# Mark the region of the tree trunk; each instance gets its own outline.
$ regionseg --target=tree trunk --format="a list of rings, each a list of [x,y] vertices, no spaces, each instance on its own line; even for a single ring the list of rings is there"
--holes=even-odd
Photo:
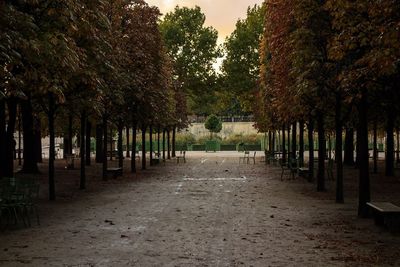
[[[389,109],[388,115],[386,129],[387,134],[386,145],[386,149],[385,168],[385,175],[388,176],[394,176],[394,118],[394,112],[390,110]]]
[[[122,120],[120,120],[118,126],[118,164],[119,168],[123,168],[123,139],[123,124]]]
[[[114,160],[113,159],[113,136],[112,125],[108,128],[110,128],[109,133],[109,138],[108,142],[109,141],[110,148],[109,152],[110,150],[110,161]],[[108,150],[108,147],[105,148]]]
[[[355,164],[354,159],[354,129],[352,128],[346,128],[345,138],[344,157],[344,164],[349,166],[353,166]]]
[[[148,128],[144,125],[142,125],[142,130],[141,128],[142,134],[142,170],[145,170],[146,168],[146,146],[145,148],[146,142],[145,144],[146,136],[146,128]]]
[[[300,167],[303,167],[304,165],[304,123],[305,122],[301,121],[299,123],[299,159]]]
[[[55,108],[55,104],[54,95],[51,93],[48,94],[49,100],[49,107],[48,116],[50,145],[49,148],[49,175],[49,200],[55,200],[56,197],[55,192],[55,173],[54,169],[55,151],[55,135],[54,122]]]
[[[397,127],[396,134],[396,162],[397,164],[400,163],[400,138],[399,133],[400,135],[400,131]]]
[[[35,116],[34,119],[34,130],[35,148],[35,152],[36,160],[38,163],[42,163],[43,162],[42,149],[42,144],[41,127],[41,123],[39,118]]]
[[[149,135],[150,151],[150,166],[153,166],[153,128],[151,124],[149,127]]]
[[[297,145],[297,122],[294,122],[292,128],[293,128],[292,131],[292,159],[296,159]]]
[[[129,128],[127,125],[126,130],[126,157],[129,158],[130,158],[130,137]]]
[[[31,100],[29,97],[28,100],[23,100],[21,104],[22,117],[23,125],[23,136],[24,158],[22,172],[27,173],[39,173],[39,169],[38,169],[36,156],[34,132],[33,125],[33,112],[32,107]]]
[[[378,171],[378,164],[377,166],[378,160],[378,154],[377,137],[377,122],[375,119],[374,123],[373,134],[373,168],[374,168],[373,172],[376,174]]]
[[[310,116],[308,126],[308,134],[309,152],[309,164],[308,162],[309,174],[308,181],[311,182],[315,181],[314,180],[314,140],[313,136],[314,132],[314,121],[310,114]]]
[[[173,126],[172,133],[172,156],[173,158],[176,157],[176,126]]]
[[[355,167],[358,168],[359,168],[360,154],[360,149],[359,142],[360,138],[361,138],[359,134],[360,134],[357,130],[356,135],[356,154]]]
[[[344,203],[344,199],[343,178],[343,170],[342,147],[342,127],[343,129],[342,121],[341,106],[342,104],[341,99],[341,95],[337,92],[336,99],[336,110],[335,117],[336,139],[335,153],[336,163],[336,203]]]
[[[168,150],[167,155],[168,159],[171,159],[171,148],[170,135],[170,131],[168,128],[167,133],[167,148]]]
[[[166,151],[165,147],[166,131],[164,127],[163,131],[163,135],[162,140],[163,138],[162,143],[162,148],[163,152],[162,155],[163,153],[162,157],[164,162],[165,162],[166,155],[165,151]]]
[[[368,116],[367,118],[368,106],[366,92],[362,92],[361,96],[361,100],[359,106],[359,123],[357,131],[359,132],[359,139],[357,143],[360,147],[359,170],[359,198],[358,215],[362,217],[368,217],[368,208],[366,203],[370,201],[370,192],[369,169],[369,162],[368,139]]]
[[[131,166],[131,173],[136,173],[136,152],[137,142],[137,124],[136,120],[133,120],[132,127],[132,144]]]
[[[281,146],[282,148],[281,142],[282,144],[281,139],[281,132],[279,129],[277,132],[277,141],[276,139],[277,145],[277,151],[281,152]]]
[[[107,114],[104,114],[103,117],[103,144],[102,149],[103,147],[102,166],[102,172],[103,180],[107,180],[107,167],[108,169],[107,162],[107,147],[108,139]]]
[[[6,140],[6,110],[5,112],[6,107],[5,100],[1,98],[0,103],[0,162],[6,162],[6,145],[7,141]],[[5,176],[4,175],[5,170],[3,164],[0,164],[0,179]]]
[[[85,110],[81,112],[80,125],[80,189],[83,190],[86,188],[86,157],[85,155],[87,151],[85,151],[86,149],[86,140],[87,142],[86,135],[87,118]]]
[[[97,124],[96,127],[96,155],[95,157],[96,163],[102,163],[103,161],[103,128],[101,124]]]
[[[287,134],[287,144],[288,142],[287,151],[287,156],[288,162],[290,162],[292,158],[291,151],[291,127],[289,123],[287,130],[288,131]]]
[[[332,141],[331,134],[329,134],[328,137],[328,159],[332,159]]]
[[[85,142],[86,146],[85,153],[86,151],[86,165],[89,166],[91,165],[91,131],[92,125],[91,123],[87,118],[86,123],[86,138]]]
[[[270,131],[268,131],[268,146],[264,146],[267,147],[268,147],[268,151],[272,151],[272,132]],[[267,148],[264,149],[267,150]]]
[[[6,154],[5,152],[6,157],[4,175],[6,177],[14,177],[14,153],[16,145],[16,141],[14,139],[14,134],[16,122],[17,110],[17,102],[16,98],[12,97],[8,99],[7,104],[8,110],[8,114],[9,120],[8,118],[6,137]]]
[[[63,158],[66,159],[66,155],[68,154],[69,147],[68,149],[69,145],[69,142],[68,137],[66,132],[64,132],[63,141]]]
[[[285,132],[286,128],[285,130],[285,125],[283,125],[282,130],[282,164],[285,164],[286,162],[286,147]]]
[[[18,165],[21,166],[22,164],[22,154],[21,156],[22,143],[21,145],[22,138],[21,134],[22,130],[22,125],[21,112],[19,112],[18,121]],[[1,179],[1,174],[0,177]]]
[[[68,124],[68,136],[69,142],[68,153],[71,154],[73,153],[73,127],[72,129],[73,125],[73,118],[72,114],[69,115]],[[73,112],[71,111],[70,111],[71,113]]]
[[[72,126],[73,120],[72,115],[69,115],[68,118],[68,125],[66,131],[65,129],[64,138],[64,157],[65,159],[67,154],[72,154]]]
[[[274,155],[275,151],[276,136],[276,131],[273,131],[272,136],[272,145],[271,150],[273,154],[271,155]]]
[[[317,116],[318,139],[318,143],[319,147],[318,152],[318,164],[317,185],[317,191],[320,192],[325,191],[325,168],[326,146],[325,130],[324,125],[324,118],[323,114],[319,113]]]
[[[157,133],[157,143],[158,153],[158,157],[160,157],[160,152],[161,154],[160,147],[160,126],[158,126]]]

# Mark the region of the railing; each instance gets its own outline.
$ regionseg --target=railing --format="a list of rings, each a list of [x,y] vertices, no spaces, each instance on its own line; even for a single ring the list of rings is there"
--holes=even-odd
[[[222,122],[254,122],[254,118],[251,114],[250,116],[236,116],[232,117],[222,116],[219,117]],[[189,118],[189,122],[192,123],[203,123],[206,121],[207,117],[201,116],[194,116]]]

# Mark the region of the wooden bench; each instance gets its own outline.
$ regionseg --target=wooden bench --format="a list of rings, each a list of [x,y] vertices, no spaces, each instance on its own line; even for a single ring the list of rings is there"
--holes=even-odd
[[[110,173],[115,180],[118,176],[122,176],[123,174],[122,168],[118,167],[113,167],[111,168],[107,168],[107,176]]]
[[[178,164],[181,159],[182,159],[185,164],[186,162],[186,151],[180,151],[180,152],[179,156],[176,156],[177,162]]]
[[[393,204],[389,202],[368,202],[367,205],[370,209],[371,210],[374,217],[375,223],[376,225],[383,226],[387,227],[391,232],[399,232],[400,230],[400,207]]]

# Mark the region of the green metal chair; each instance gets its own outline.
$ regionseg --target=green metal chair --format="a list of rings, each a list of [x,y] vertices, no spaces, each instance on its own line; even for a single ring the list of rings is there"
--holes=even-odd
[[[23,214],[23,207],[20,202],[22,195],[17,191],[16,182],[15,178],[7,178],[2,179],[1,183],[0,200],[0,223],[2,223],[2,219],[7,215],[7,221],[4,227],[5,228],[10,225],[10,222],[13,218],[14,222],[14,225],[17,225],[19,218],[19,214]],[[21,218],[26,226],[25,221]]]
[[[39,197],[39,191],[40,187],[38,183],[33,183],[29,184],[26,184],[26,193],[23,200],[22,205],[23,203],[25,213],[28,223],[29,227],[31,225],[30,220],[30,214],[35,214],[36,216],[37,224],[40,225],[40,221],[39,216],[37,205],[37,201]]]
[[[36,202],[38,198],[39,192],[39,184],[35,180],[28,178],[18,178],[12,177],[3,179],[1,183],[0,200],[0,215],[2,220],[7,213],[7,221],[5,227],[9,226],[12,218],[14,221],[14,225],[18,225],[18,221],[22,221],[25,227],[30,225],[30,217],[29,213],[36,213],[37,220],[38,224],[40,223],[37,208]]]

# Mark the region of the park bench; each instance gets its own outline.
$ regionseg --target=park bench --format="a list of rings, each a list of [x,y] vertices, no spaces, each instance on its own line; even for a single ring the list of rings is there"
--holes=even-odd
[[[122,176],[123,174],[122,168],[118,167],[109,167],[111,168],[107,168],[107,177],[109,173],[111,176],[112,174],[113,179],[116,179],[118,176]]]
[[[186,163],[186,151],[180,151],[180,153],[177,157],[176,155],[177,162],[178,164],[180,160],[183,160],[184,163]]]
[[[400,207],[393,204],[394,203],[386,202],[368,202],[367,205],[370,209],[372,212],[375,222],[376,225],[383,226],[387,227],[391,232],[399,232],[400,230]]]

